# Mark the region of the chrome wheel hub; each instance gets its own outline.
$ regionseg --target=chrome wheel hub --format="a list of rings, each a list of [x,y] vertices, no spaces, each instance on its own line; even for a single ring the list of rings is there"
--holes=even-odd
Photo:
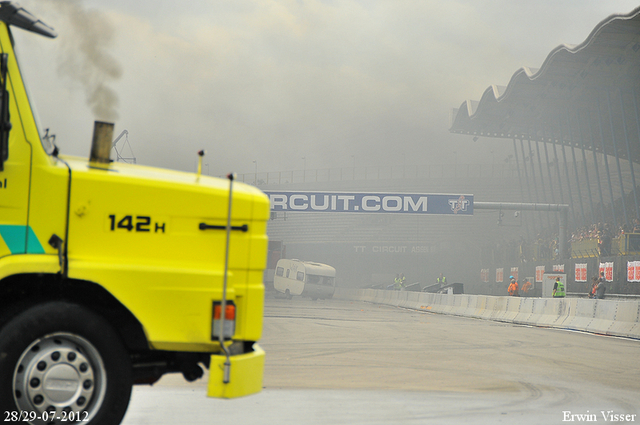
[[[23,353],[14,372],[13,387],[14,399],[19,409],[37,419],[31,421],[32,424],[45,424],[59,421],[65,418],[73,418],[64,422],[74,423],[77,418],[85,421],[94,416],[103,401],[106,388],[106,373],[100,354],[93,345],[83,338],[72,334],[59,333],[46,336],[33,342]]]

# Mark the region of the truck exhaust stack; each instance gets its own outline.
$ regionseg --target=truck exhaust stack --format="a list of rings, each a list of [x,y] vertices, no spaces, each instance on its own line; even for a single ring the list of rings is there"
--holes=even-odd
[[[110,164],[111,162],[110,154],[112,147],[114,128],[114,124],[100,121],[94,121],[94,130],[91,150],[90,159],[90,163],[106,164]]]

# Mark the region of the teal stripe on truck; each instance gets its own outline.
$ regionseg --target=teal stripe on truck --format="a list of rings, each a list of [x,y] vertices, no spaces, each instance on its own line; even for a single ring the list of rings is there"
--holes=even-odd
[[[43,247],[32,228],[30,226],[18,225],[0,225],[0,235],[12,254],[22,254],[26,253],[31,254],[44,254],[45,252]]]

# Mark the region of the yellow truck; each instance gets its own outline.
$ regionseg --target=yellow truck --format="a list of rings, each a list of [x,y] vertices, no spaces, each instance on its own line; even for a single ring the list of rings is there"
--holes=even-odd
[[[259,189],[229,180],[110,161],[113,124],[96,122],[90,158],[66,157],[49,145],[32,109],[15,54],[11,30],[19,28],[53,38],[55,31],[13,2],[0,2],[0,412],[2,421],[41,424],[56,423],[119,424],[127,409],[133,384],[152,384],[166,373],[181,372],[189,382],[203,376],[203,366],[209,368],[208,396],[230,398],[261,391],[265,355],[256,342],[261,338],[264,303],[263,273],[267,256],[266,224],[269,218],[269,200]]]

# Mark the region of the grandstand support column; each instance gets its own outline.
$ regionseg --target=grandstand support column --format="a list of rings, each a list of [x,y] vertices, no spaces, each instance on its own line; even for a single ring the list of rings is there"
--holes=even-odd
[[[596,96],[596,101],[598,113],[598,120],[601,138],[602,149],[605,166],[605,170],[607,175],[607,179],[611,202],[611,207],[613,218],[614,225],[614,229],[618,228],[616,215],[615,212],[614,198],[611,180],[610,170],[609,170],[606,147],[605,145],[604,130],[602,122],[602,115],[598,96]],[[604,222],[604,216],[603,219]]]
[[[559,242],[559,251],[560,259],[571,258],[570,254],[567,258],[567,250],[566,243],[568,239],[567,228],[568,215],[567,208],[563,208],[558,212],[560,213],[559,226],[559,234],[558,238]]]
[[[516,168],[518,173],[518,177],[521,191],[521,198],[524,202],[525,197],[524,196],[524,191],[521,172],[519,164],[517,149],[516,139],[514,138],[513,140],[514,156],[516,163]]]
[[[607,89],[607,99],[609,111],[609,115],[612,138],[615,156],[618,175],[620,183],[622,205],[625,224],[628,224],[629,222],[626,209],[626,205],[625,194],[620,163],[619,156],[617,148],[617,143],[615,134],[615,130],[613,122],[613,114],[610,97],[610,93]]]
[[[532,195],[531,188],[531,183],[527,169],[527,157],[525,154],[524,142],[522,138],[520,140],[520,144],[522,155],[524,175],[525,176],[524,180],[527,188],[528,198],[528,202],[534,202]],[[534,219],[531,224],[531,227],[533,227],[533,236],[537,235],[538,233],[537,227]]]
[[[589,112],[589,116],[587,121],[589,126],[589,132],[591,135],[592,151],[594,163],[594,167],[596,174],[596,180],[598,187],[600,206],[601,219],[603,223],[605,221],[604,214],[604,203],[603,194],[599,171],[596,151],[595,146],[595,142],[593,134],[593,130],[591,122],[591,115]]]
[[[541,181],[541,186],[542,202],[548,202],[546,194],[544,188],[544,177],[542,169],[542,161],[540,153],[539,142],[538,140],[535,140],[535,143],[537,155],[539,169],[539,173]],[[551,221],[550,215],[547,211],[547,222]],[[548,164],[548,159],[547,162]]]
[[[535,171],[533,156],[534,156],[533,151],[531,145],[531,141],[529,137],[528,142],[528,147],[530,163],[531,171],[531,175],[532,175],[531,179],[533,182],[535,198],[535,202],[539,204],[540,201],[538,193]]]
[[[564,199],[562,186],[561,183],[561,179],[560,166],[559,159],[557,153],[556,145],[552,140],[552,145],[553,149],[555,166],[556,170],[556,174],[559,192],[559,196],[560,200]]]
[[[578,173],[578,169],[575,152],[573,134],[571,127],[571,122],[569,114],[567,114],[567,122],[569,134],[568,134],[572,157],[574,172],[576,180],[576,189],[578,193],[578,199],[583,225],[587,224],[584,208],[582,200],[582,194],[580,181]]]
[[[562,178],[560,170],[560,161],[558,156],[556,147],[556,143],[553,143],[554,159],[555,157],[557,175],[558,179],[558,187],[560,190],[560,200],[565,199],[564,194],[562,188]],[[567,199],[571,214],[574,225],[576,223],[574,210],[573,208],[573,204],[570,192],[569,193]],[[568,180],[567,183],[570,191],[570,182]],[[565,170],[566,168],[566,156],[565,158]],[[568,178],[568,172],[567,175]]]
[[[634,169],[634,163],[630,151],[630,143],[626,125],[626,113],[625,113],[622,90],[620,92],[620,96],[624,119],[623,124],[625,127],[625,137],[627,148],[627,157],[629,162],[632,179],[634,199],[635,203],[636,213],[636,218],[640,218],[640,207],[637,195],[635,176]],[[636,96],[634,87],[632,90],[632,95],[636,118],[636,123],[638,130],[639,138],[640,136],[640,123],[637,104]]]
[[[516,139],[514,137],[513,141],[514,155],[516,162],[516,168],[518,173],[519,185],[520,183],[521,199],[524,201],[525,198],[521,172],[519,164],[517,149]],[[528,222],[527,223],[527,233],[530,238],[531,234],[530,236],[530,230]]]
[[[580,113],[579,109],[576,113],[576,120],[578,124],[579,135],[579,139],[581,150],[586,182],[586,186],[588,195],[591,214],[591,222],[595,223],[597,222],[593,200],[592,193],[591,193],[589,176],[586,156],[585,149],[585,143],[584,138],[580,124]]]
[[[528,201],[529,202],[533,202],[533,200],[531,190],[531,185],[529,179],[526,162],[527,162],[527,158],[525,154],[523,139],[520,139],[520,144],[522,155],[523,162],[524,180],[527,187]]]
[[[568,164],[566,155],[564,135],[562,131],[562,126],[559,122],[560,132],[560,137],[561,151],[563,159],[565,175],[567,184],[568,202],[570,206],[571,214],[574,226],[578,228],[578,222],[576,219],[575,207],[574,205],[571,187],[570,176],[568,168]]]
[[[536,153],[538,161],[539,175],[540,175],[541,183],[541,188],[542,200],[543,202],[547,202],[544,189],[544,178],[542,168],[542,162],[540,154],[539,143],[536,139],[534,142],[536,147]]]
[[[566,257],[567,248],[566,243],[568,239],[567,236],[567,227],[569,204],[548,204],[526,203],[513,203],[491,202],[480,202],[474,201],[473,206],[474,209],[502,210],[525,211],[540,211],[559,212],[560,214],[558,231],[559,251],[562,260]]]
[[[547,170],[549,178],[549,184],[552,201],[552,203],[556,203],[555,193],[553,189],[553,179],[552,175],[551,164],[549,160],[548,149],[548,143],[544,142],[545,157],[547,165]],[[556,219],[556,224],[558,223]],[[551,139],[548,140],[551,141]]]
[[[549,180],[549,186],[552,200],[552,204],[556,202],[555,198],[555,194],[553,188],[553,183],[552,185],[553,180],[551,168],[549,159],[547,143],[543,140],[545,153],[545,157],[546,161]]]
[[[578,167],[575,153],[575,149],[572,143],[571,149],[574,171],[575,172],[578,194],[578,199],[581,212],[582,219],[584,224],[587,224],[587,221],[583,203],[583,198],[581,189],[581,184],[580,179],[578,173]]]
[[[531,171],[531,180],[533,183],[535,198],[535,202],[538,203],[540,202],[537,186],[535,168],[533,157],[534,157],[534,153],[531,146],[531,141],[529,136],[528,141],[528,147],[530,163]],[[539,215],[538,220],[540,232],[543,228],[544,230],[543,219]],[[539,233],[537,230],[536,235]]]
[[[578,227],[576,218],[575,214],[575,210],[572,193],[571,188],[570,177],[568,168],[568,164],[566,156],[564,140],[561,140],[561,148],[563,159],[565,172],[565,176],[567,181],[568,199],[572,215],[573,222],[575,227]]]

